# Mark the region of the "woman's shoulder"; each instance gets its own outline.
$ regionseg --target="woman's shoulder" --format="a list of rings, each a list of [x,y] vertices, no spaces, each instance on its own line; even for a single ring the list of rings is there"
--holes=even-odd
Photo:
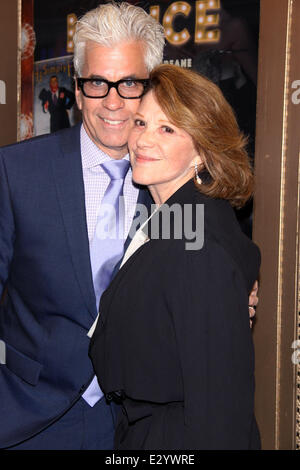
[[[247,287],[250,292],[253,284],[258,276],[261,260],[260,251],[258,247],[247,235],[243,233],[234,211],[228,201],[222,200],[206,198],[206,202],[204,205],[204,244],[211,242],[211,246],[217,245],[221,247],[228,256],[232,263],[242,274],[246,282]]]
[[[247,236],[242,231],[234,210],[228,201],[221,199],[215,199],[201,193],[191,180],[171,201],[173,205],[177,203],[182,212],[182,239],[173,241],[170,245],[170,249],[177,252],[177,260],[181,256],[192,256],[196,261],[200,256],[202,259],[205,252],[209,252],[212,259],[221,258],[220,253],[224,252],[224,258],[231,262],[233,266],[241,271],[246,281],[248,287],[257,279],[260,262],[260,251],[253,241]],[[221,259],[216,259],[216,263],[222,263]]]

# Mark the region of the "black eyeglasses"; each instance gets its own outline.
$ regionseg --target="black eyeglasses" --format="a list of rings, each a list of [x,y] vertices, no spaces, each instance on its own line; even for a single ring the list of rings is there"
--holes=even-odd
[[[149,87],[150,79],[124,79],[114,82],[112,82],[102,78],[77,78],[77,86],[82,92],[85,97],[92,98],[103,98],[107,96],[109,92],[112,87],[116,89],[120,97],[126,99],[137,99],[142,97]]]

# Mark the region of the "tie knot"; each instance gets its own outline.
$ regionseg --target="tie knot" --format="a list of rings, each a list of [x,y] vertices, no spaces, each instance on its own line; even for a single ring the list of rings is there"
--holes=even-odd
[[[100,165],[107,174],[108,174],[111,179],[111,180],[124,179],[128,171],[129,167],[129,161],[124,159],[118,160],[116,160],[112,159]]]

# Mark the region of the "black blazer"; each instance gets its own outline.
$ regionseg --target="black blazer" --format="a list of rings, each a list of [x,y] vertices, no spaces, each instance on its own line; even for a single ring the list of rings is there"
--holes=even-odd
[[[101,387],[106,393],[108,399],[121,397],[124,413],[120,413],[119,424],[116,434],[116,448],[123,449],[255,449],[260,448],[259,435],[254,416],[254,357],[251,331],[249,326],[248,295],[258,275],[260,260],[259,250],[241,231],[229,202],[207,198],[195,189],[193,181],[189,181],[167,200],[167,206],[193,204],[193,225],[195,229],[197,204],[204,204],[204,244],[200,250],[186,250],[187,238],[175,239],[175,224],[171,222],[171,239],[162,239],[162,231],[156,240],[149,232],[150,239],[132,255],[120,270],[102,297],[98,324],[91,342],[90,353]]]

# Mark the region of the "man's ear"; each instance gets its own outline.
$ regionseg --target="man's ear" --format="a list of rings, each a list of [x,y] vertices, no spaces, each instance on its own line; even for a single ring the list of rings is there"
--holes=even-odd
[[[75,82],[75,94],[77,106],[79,110],[82,110],[82,93],[80,89],[78,89],[76,79]]]

